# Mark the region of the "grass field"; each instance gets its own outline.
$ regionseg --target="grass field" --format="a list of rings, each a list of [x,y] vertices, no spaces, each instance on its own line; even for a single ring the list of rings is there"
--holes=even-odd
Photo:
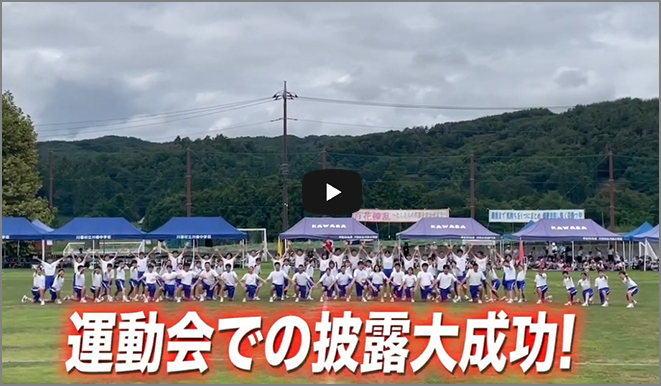
[[[406,382],[431,383],[586,383],[659,383],[659,275],[655,273],[644,273],[634,272],[632,276],[640,286],[639,305],[634,309],[626,309],[624,297],[625,289],[615,276],[611,273],[611,305],[608,309],[596,306],[585,309],[582,325],[582,351],[572,374],[564,378],[545,378],[543,382],[539,378],[496,376],[490,375],[455,377],[450,379],[437,377],[417,377]],[[27,270],[5,270],[2,274],[2,383],[90,383],[89,377],[84,381],[62,375],[63,363],[62,326],[66,317],[65,307],[48,304],[44,307],[20,303],[22,294],[28,294],[32,283],[31,272]],[[311,383],[304,377],[286,377],[255,373],[258,378],[241,376],[235,372],[215,370],[194,382],[223,383]],[[565,299],[560,273],[549,273],[550,292],[558,302]],[[286,309],[304,312],[319,311],[323,305],[319,302],[307,303],[289,301]],[[206,302],[204,307],[221,309],[231,314],[233,310],[239,311],[244,303],[229,303]],[[486,305],[462,303],[449,306],[458,313]],[[320,383],[346,383],[351,381],[338,375],[319,378]],[[276,303],[268,303],[265,288],[260,305],[266,316]],[[432,309],[435,305],[419,303],[413,305],[421,310]],[[165,307],[185,307],[185,304],[169,304]],[[64,288],[70,288],[70,271]],[[536,307],[531,302],[520,307]],[[553,307],[565,309],[562,305],[554,303]],[[118,382],[124,383],[127,378],[123,377]],[[534,296],[529,289],[529,297]]]

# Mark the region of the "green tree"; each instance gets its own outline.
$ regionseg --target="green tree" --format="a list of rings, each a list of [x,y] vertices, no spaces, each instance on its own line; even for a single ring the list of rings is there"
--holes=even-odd
[[[54,214],[44,199],[37,196],[42,184],[38,168],[37,135],[30,117],[24,113],[20,107],[15,104],[13,96],[9,91],[5,91],[2,95],[2,180],[3,187],[2,202],[2,216],[16,216],[27,217],[31,219],[39,219],[44,222],[51,223],[54,218]]]

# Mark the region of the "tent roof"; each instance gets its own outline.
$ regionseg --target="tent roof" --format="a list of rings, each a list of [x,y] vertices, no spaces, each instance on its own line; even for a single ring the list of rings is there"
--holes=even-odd
[[[534,225],[536,221],[535,220],[531,220],[518,231],[519,232],[524,230]],[[502,238],[505,240],[517,240],[519,239],[511,234],[507,234],[502,236]]]
[[[641,234],[645,233],[653,229],[653,226],[647,222],[645,222],[637,228],[623,235],[622,234],[623,240],[629,241],[634,240],[634,237]]]
[[[457,240],[493,240],[498,239],[499,235],[491,231],[472,218],[457,218],[449,217],[447,218],[424,218],[420,220],[407,229],[397,234],[398,238],[405,239],[434,239]]]
[[[658,243],[659,241],[659,225],[655,226],[655,227],[648,231],[638,235],[633,238],[637,241],[645,241],[647,240]]]
[[[150,238],[162,240],[169,239],[182,239],[186,240],[195,239],[217,239],[239,240],[247,238],[246,234],[238,230],[221,217],[174,217],[157,229],[147,234]]]
[[[114,218],[93,218],[80,217],[72,219],[69,223],[60,228],[48,233],[48,238],[55,240],[70,240],[74,239],[81,240],[108,240],[112,239],[119,240],[143,240],[146,234],[132,225],[129,221],[124,218],[112,217]]]
[[[28,219],[21,217],[2,217],[2,240],[42,240],[46,232],[32,224]]]
[[[52,232],[54,229],[45,224],[39,220],[36,220],[32,221],[32,224],[39,229],[40,229],[45,232]]]
[[[590,219],[541,219],[532,226],[515,233],[511,235],[518,239],[526,241],[617,241],[622,240],[621,236],[605,229]]]
[[[374,239],[378,239],[378,234],[356,220],[352,218],[333,218],[327,217],[321,218],[305,217],[284,233],[280,234],[280,238],[289,240],[302,239],[364,240]]]

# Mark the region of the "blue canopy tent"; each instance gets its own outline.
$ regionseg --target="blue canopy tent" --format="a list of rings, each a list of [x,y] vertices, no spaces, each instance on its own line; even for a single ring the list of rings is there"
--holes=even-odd
[[[505,241],[519,241],[519,238],[516,237],[511,234],[507,234],[502,236],[502,240]],[[535,224],[535,221],[529,221],[525,226],[521,228],[518,232],[520,232],[527,229],[531,227]]]
[[[46,232],[32,224],[28,219],[21,217],[2,217],[2,240],[25,241],[30,241],[43,240]]]
[[[157,229],[147,234],[148,238],[162,240],[172,239],[189,240],[209,239],[218,240],[244,240],[248,237],[245,233],[238,230],[221,217],[174,217]]]
[[[653,229],[653,226],[647,222],[645,222],[637,228],[623,235],[622,236],[623,240],[628,241],[634,241],[635,237],[639,235],[647,232]]]
[[[54,229],[45,224],[39,220],[35,220],[31,222],[34,226],[40,229],[45,232],[52,232]]]
[[[101,241],[106,240],[144,240],[146,234],[134,226],[127,219],[118,217],[106,218],[93,218],[79,217],[72,220],[64,226],[49,233],[48,238],[54,240],[97,240]]]

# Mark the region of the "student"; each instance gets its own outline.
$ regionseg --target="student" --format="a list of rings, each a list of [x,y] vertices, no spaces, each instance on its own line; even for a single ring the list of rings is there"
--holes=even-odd
[[[365,268],[365,263],[359,260],[358,264],[358,268],[355,269],[353,273],[353,284],[356,289],[356,294],[357,298],[361,300],[362,302],[366,302],[367,300],[365,297],[365,287],[368,285],[367,282],[369,275]]]
[[[72,283],[73,288],[75,289],[76,285],[75,278],[79,271],[79,267],[81,266],[85,266],[88,254],[84,254],[81,259],[77,256],[73,255],[71,255],[73,268],[74,272]]]
[[[64,269],[59,269],[55,278],[53,285],[49,289],[51,296],[51,301],[56,304],[62,304],[61,291],[64,285],[65,279],[65,273]]]
[[[381,258],[381,263],[383,267],[383,272],[386,276],[386,277],[390,278],[392,274],[394,265],[394,258],[390,250],[385,250],[382,255]]]
[[[368,282],[372,289],[372,297],[377,300],[379,297],[381,302],[384,302],[384,285],[389,282],[388,278],[382,270],[380,265],[376,264],[372,273],[370,274]]]
[[[345,299],[346,301],[350,301],[351,288],[353,281],[353,276],[349,273],[350,268],[346,265],[342,266],[340,271],[335,277],[337,290],[337,294],[341,299]]]
[[[320,298],[320,302],[324,302],[326,300],[333,298],[334,294],[334,290],[336,289],[336,278],[332,274],[330,268],[327,268],[323,275],[321,277],[317,284],[322,287],[322,292]]]
[[[197,282],[195,288],[201,287],[200,302],[207,300],[214,300],[215,288],[217,284],[218,273],[214,270],[211,269],[211,263],[207,261],[204,264],[204,270],[198,275]]]
[[[603,270],[598,270],[598,276],[595,280],[595,286],[597,289],[599,294],[600,300],[602,307],[608,307],[609,303],[610,288],[609,287],[608,278],[605,274]]]
[[[254,273],[254,267],[249,267],[247,272],[242,278],[240,282],[244,289],[244,297],[243,302],[246,302],[247,300],[256,301],[261,300],[258,296],[259,291],[261,288],[264,281],[258,275]]]
[[[516,284],[517,294],[518,300],[516,297],[515,299],[518,303],[522,303],[526,301],[525,291],[526,283],[527,268],[527,264],[525,262],[519,264],[517,268]]]
[[[594,294],[590,280],[587,272],[581,272],[581,278],[578,283],[582,290],[583,302],[582,306],[587,307],[592,303]]]
[[[625,271],[620,271],[619,276],[623,283],[627,288],[627,292],[626,296],[628,303],[627,308],[634,308],[637,302],[634,297],[638,292],[638,287],[635,281],[632,280]]]
[[[155,271],[155,267],[152,263],[147,266],[147,271],[139,279],[140,282],[144,282],[145,293],[144,294],[144,302],[147,303],[150,301],[157,301],[156,294],[157,289],[157,285],[159,278],[159,274]]]
[[[54,261],[52,257],[47,257],[45,261],[35,257],[35,259],[41,263],[42,274],[45,278],[45,288],[51,288],[54,282],[57,270],[57,267],[62,260],[62,258]]]
[[[309,293],[310,289],[310,282],[314,286],[312,279],[305,271],[305,266],[301,264],[298,267],[298,271],[293,275],[292,279],[293,283],[294,281],[296,294],[295,302],[297,302],[301,299],[308,300],[313,300]]]
[[[105,297],[108,302],[112,302],[114,299],[111,293],[111,287],[113,283],[115,274],[112,262],[105,265],[106,268],[103,272],[102,280],[103,292],[102,296]]]
[[[140,283],[140,274],[138,270],[138,260],[132,260],[131,265],[129,269],[129,277],[130,289],[126,297],[134,301],[137,301],[139,297],[139,292],[138,294]]]
[[[513,265],[512,260],[507,258],[504,260],[502,269],[504,274],[503,279],[503,283],[506,294],[507,303],[512,304],[515,298],[514,292],[517,279],[517,274],[516,270]]]
[[[85,265],[79,265],[78,270],[74,278],[75,282],[74,289],[74,299],[82,303],[87,303],[86,298],[85,293],[86,295],[85,278],[85,272],[86,268]]]
[[[103,283],[103,274],[101,268],[98,267],[93,270],[92,277],[92,284],[90,290],[93,296],[92,297],[93,301],[97,303],[102,301],[101,294]]]
[[[220,284],[222,287],[219,292],[220,302],[224,302],[224,294],[227,293],[228,301],[233,301],[235,296],[236,285],[238,284],[239,280],[237,275],[233,268],[232,264],[225,264],[225,270],[220,276]]]
[[[45,286],[46,280],[43,274],[43,270],[42,266],[37,266],[33,274],[33,285],[31,291],[33,298],[32,302],[36,304],[45,305],[44,296]],[[29,297],[24,295],[21,301],[25,303],[29,301]]]
[[[457,279],[451,272],[449,265],[445,265],[442,272],[437,276],[436,282],[439,286],[440,298],[441,302],[446,302],[450,297],[454,291],[454,285]],[[453,303],[457,301],[456,298],[452,298]]]
[[[172,266],[169,261],[166,266],[166,272],[160,275],[160,279],[162,280],[163,284],[163,290],[166,299],[171,300],[176,300],[176,296],[177,282],[178,273],[174,271]]]
[[[421,298],[422,301],[425,302],[429,300],[431,295],[432,285],[434,281],[434,277],[432,275],[428,270],[428,263],[422,263],[422,271],[418,272],[417,279],[417,287],[420,288]]]
[[[125,289],[126,269],[124,261],[120,261],[118,264],[115,275],[115,281],[116,287],[115,298],[121,293],[123,302],[129,302]]]
[[[576,296],[578,292],[570,275],[569,271],[566,270],[562,272],[563,278],[563,284],[567,293],[568,297],[568,302],[564,305],[569,306],[576,303]]]
[[[389,286],[391,294],[390,297],[392,302],[394,302],[395,298],[399,299],[403,299],[403,293],[404,279],[406,275],[401,269],[401,264],[396,262],[394,266],[394,270],[390,277],[390,284]]]
[[[498,301],[499,297],[498,291],[501,286],[501,282],[499,278],[495,268],[491,263],[487,263],[486,270],[486,276],[488,276],[489,281],[490,285],[489,289],[490,289],[488,296],[486,300],[490,302]],[[483,287],[485,293],[487,287]],[[483,282],[483,286],[486,281]]]
[[[538,299],[536,304],[540,304],[544,302],[550,302],[550,297],[546,295],[548,291],[547,279],[547,275],[544,270],[541,266],[535,276],[535,282],[537,297]]]
[[[275,263],[274,267],[274,271],[271,272],[265,281],[267,282],[271,281],[271,289],[269,298],[269,302],[273,302],[275,300],[284,300],[284,293],[285,283],[288,279],[287,275],[282,271],[280,263]]]
[[[469,301],[476,302],[481,305],[482,301],[481,298],[482,288],[482,284],[483,274],[479,270],[478,264],[474,263],[473,262],[472,269],[467,272],[463,282],[461,282],[460,287],[463,286],[468,285],[470,296]]]
[[[404,289],[403,300],[407,300],[413,303],[415,302],[414,296],[415,292],[415,288],[417,287],[417,277],[414,273],[413,267],[409,267],[404,277]]]
[[[184,264],[183,271],[179,272],[179,276],[181,280],[178,290],[177,302],[181,302],[182,299],[187,300],[192,300],[193,291],[193,283],[197,276],[195,272],[190,269],[190,264]]]

